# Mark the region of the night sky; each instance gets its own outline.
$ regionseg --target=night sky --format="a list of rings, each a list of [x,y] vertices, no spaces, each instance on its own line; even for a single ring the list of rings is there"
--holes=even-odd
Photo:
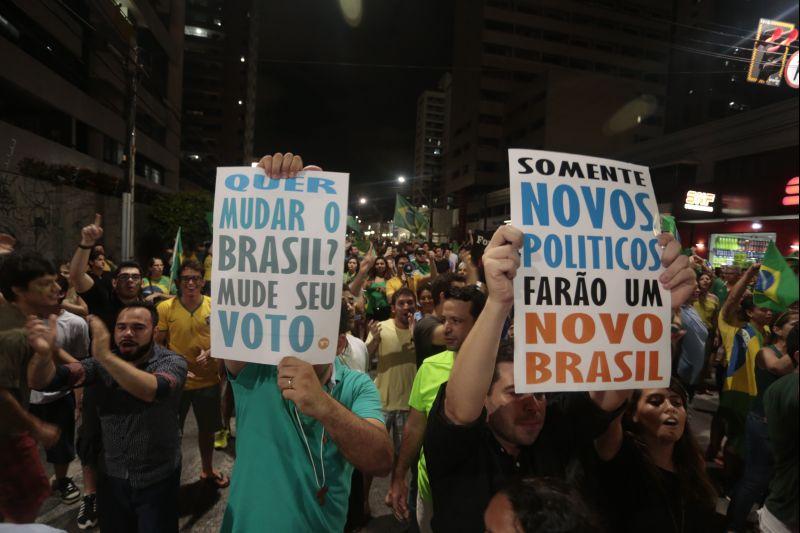
[[[338,0],[294,0],[290,2],[264,2],[261,8],[258,92],[255,153],[292,150],[326,170],[351,172],[350,199],[363,195],[376,200],[380,197],[392,199],[399,190],[393,182],[397,175],[413,175],[416,100],[422,91],[435,88],[440,77],[452,61],[452,0],[368,0],[364,2],[360,24],[354,28],[346,22]],[[375,65],[415,65],[431,68],[379,67]]]

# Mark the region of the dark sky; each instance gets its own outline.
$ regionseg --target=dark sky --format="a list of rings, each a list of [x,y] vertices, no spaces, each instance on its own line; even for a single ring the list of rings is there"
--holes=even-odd
[[[438,68],[378,67],[374,65],[413,65],[436,67],[450,65],[452,58],[452,0],[364,0],[361,22],[356,28],[347,25],[337,0],[293,0],[289,2],[264,2],[261,8],[257,121],[255,137],[255,153],[293,150],[326,170],[351,172],[351,199],[359,195],[393,197],[395,191],[387,188],[396,175],[413,175],[414,140],[416,101],[422,90],[435,87],[444,70]],[[350,66],[336,63],[355,63]]]

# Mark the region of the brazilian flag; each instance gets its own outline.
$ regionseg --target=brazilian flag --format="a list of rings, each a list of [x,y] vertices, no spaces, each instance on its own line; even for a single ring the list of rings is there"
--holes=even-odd
[[[771,309],[776,312],[782,312],[792,304],[798,300],[798,279],[778,250],[774,243],[770,242],[764,257],[756,282],[753,295],[755,305]]]
[[[404,197],[398,194],[397,193],[394,216],[394,223],[396,227],[408,230],[413,234],[417,233],[417,211],[413,205]]]

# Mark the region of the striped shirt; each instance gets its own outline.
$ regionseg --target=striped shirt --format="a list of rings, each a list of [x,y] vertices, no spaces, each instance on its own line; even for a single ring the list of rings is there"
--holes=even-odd
[[[107,475],[117,478],[126,479],[133,488],[145,488],[166,478],[181,465],[180,429],[178,423],[179,400],[187,374],[187,363],[183,357],[154,343],[152,357],[137,367],[155,376],[157,380],[156,399],[152,402],[143,401],[126,392],[94,358],[57,367],[56,377],[45,390],[58,390],[95,384],[97,389],[97,405],[101,423]]]

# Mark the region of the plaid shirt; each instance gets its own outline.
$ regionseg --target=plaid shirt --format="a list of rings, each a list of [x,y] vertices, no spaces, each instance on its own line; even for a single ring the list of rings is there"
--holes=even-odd
[[[180,429],[178,422],[178,412],[180,396],[187,374],[187,363],[183,357],[158,345],[154,345],[151,358],[137,367],[141,370],[153,374],[157,380],[157,391],[155,400],[151,402],[140,400],[124,390],[94,358],[89,358],[76,363],[58,366],[56,376],[46,390],[58,390],[95,384],[97,388],[98,399],[97,404],[101,423],[107,475],[128,480],[133,488],[144,488],[166,478],[181,465]]]

